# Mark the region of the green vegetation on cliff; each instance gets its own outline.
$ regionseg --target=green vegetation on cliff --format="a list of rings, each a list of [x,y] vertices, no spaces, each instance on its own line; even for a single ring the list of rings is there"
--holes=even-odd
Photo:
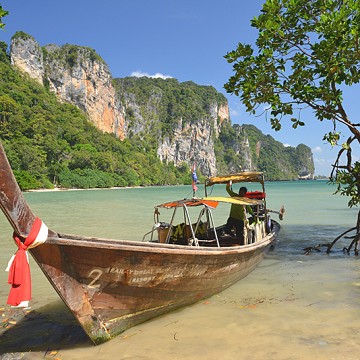
[[[299,174],[304,172],[314,174],[314,167],[311,150],[308,146],[301,144],[296,147],[287,147],[274,139],[269,135],[265,135],[253,125],[234,125],[226,124],[222,129],[219,138],[216,142],[215,151],[217,159],[221,159],[217,164],[220,173],[235,172],[240,169],[247,170],[256,170],[264,172],[267,180],[293,180],[298,179]]]
[[[268,180],[280,180],[297,179],[299,174],[303,172],[306,168],[310,173],[314,174],[314,167],[311,150],[308,146],[301,144],[296,147],[285,146],[281,143],[275,140],[269,135],[265,135],[253,125],[242,125],[249,141],[251,150],[253,154],[252,158],[255,163],[253,165],[258,169],[265,172]]]
[[[10,162],[22,190],[37,188],[50,188],[55,186],[83,188],[98,187],[153,185],[191,183],[188,167],[175,167],[171,164],[167,165],[160,162],[157,157],[154,139],[146,139],[141,142],[125,140],[121,142],[112,135],[102,133],[88,121],[84,113],[75,106],[58,102],[54,94],[50,93],[41,85],[16,71],[11,66],[6,51],[7,47],[6,43],[0,43],[0,138],[6,150]]]
[[[119,94],[131,94],[141,110],[141,116],[145,119],[151,119],[151,123],[147,122],[145,126],[154,132],[159,132],[161,136],[167,136],[171,137],[180,119],[182,120],[182,127],[187,123],[196,122],[205,117],[209,116],[209,106],[213,104],[225,105],[227,101],[224,95],[217,92],[215,88],[211,86],[200,86],[191,81],[180,83],[174,78],[167,79],[140,77],[142,78],[128,77],[127,78],[115,79],[115,86]],[[127,106],[127,115],[130,121],[134,111],[131,106]],[[121,99],[124,104],[126,105],[126,99]]]
[[[84,113],[75,106],[57,101],[56,97],[46,86],[42,86],[27,76],[20,73],[11,66],[7,53],[7,44],[0,42],[0,137],[20,186],[23,190],[56,186],[74,188],[178,184],[191,183],[190,166],[184,163],[175,167],[173,163],[166,164],[160,161],[157,154],[159,143],[164,137],[171,138],[181,119],[183,128],[188,124],[196,123],[203,119],[209,119],[216,106],[227,105],[226,98],[210,86],[200,86],[190,81],[181,83],[174,79],[127,78],[114,80],[121,102],[126,109],[126,120],[128,132],[128,139],[121,141],[111,134],[103,133],[90,123]],[[217,139],[213,133],[218,174],[249,168],[264,171],[269,180],[295,179],[304,168],[313,172],[313,166],[310,148],[302,144],[295,148],[287,148],[269,136],[265,136],[256,127],[232,125],[226,120]],[[75,64],[80,50],[86,50],[91,60],[93,52],[86,48],[80,48],[65,44],[62,48],[54,46],[43,48],[45,57],[50,57],[56,62],[57,51],[66,51],[66,61],[69,66]],[[27,37],[25,33],[16,33],[20,40]],[[202,175],[198,173],[200,180]]]
[[[142,132],[151,133],[155,138],[158,133],[161,137],[167,136],[171,137],[181,118],[183,128],[186,124],[196,122],[209,116],[211,105],[227,105],[227,99],[210,86],[201,86],[191,82],[180,83],[175,79],[154,79],[145,77],[139,78],[130,77],[115,80],[115,85],[119,94],[127,95],[129,99],[121,99],[127,110],[127,118],[130,130],[139,123],[139,116],[144,119]],[[226,121],[222,125],[219,137],[213,139],[215,148],[216,162],[218,173],[236,172],[242,170],[253,170],[264,171],[268,180],[281,180],[298,179],[299,173],[306,172],[314,173],[314,166],[310,148],[302,144],[297,147],[286,147],[281,143],[275,140],[270,136],[266,136],[254,126],[248,125],[238,126]],[[128,104],[134,103],[137,109]],[[140,110],[140,116],[135,112]],[[129,136],[133,136],[131,130]]]
[[[86,57],[92,62],[96,61],[101,62],[105,64],[104,60],[97,54],[95,50],[89,47],[80,46],[68,44],[66,44],[60,47],[55,45],[49,45],[42,48],[43,55],[45,59],[49,62],[65,60],[65,62],[68,66],[70,68],[74,67],[82,58]],[[17,32],[13,37],[13,39],[19,33]]]

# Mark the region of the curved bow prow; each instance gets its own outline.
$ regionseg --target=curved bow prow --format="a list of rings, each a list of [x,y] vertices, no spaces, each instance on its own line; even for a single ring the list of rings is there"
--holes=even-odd
[[[30,231],[36,217],[30,208],[25,199],[16,181],[2,144],[0,143],[0,206],[5,215],[13,228],[16,234],[21,237],[26,238]],[[52,231],[49,230],[49,237],[57,237],[58,235]]]

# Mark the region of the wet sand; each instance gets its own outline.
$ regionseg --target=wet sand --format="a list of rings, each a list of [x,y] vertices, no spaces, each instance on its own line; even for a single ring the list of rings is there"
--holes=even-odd
[[[269,256],[254,272],[231,288],[202,302],[152,320],[128,330],[111,341],[98,346],[93,346],[66,308],[52,293],[54,300],[48,305],[33,309],[2,333],[0,339],[1,359],[107,359],[111,358],[124,359],[220,359],[309,359],[354,360],[359,358],[360,345],[359,341],[360,325],[356,315],[360,309],[360,282],[359,277],[360,263],[354,258],[344,258],[326,259],[322,257],[308,258],[304,261],[280,261]],[[339,274],[343,281],[339,283]]]

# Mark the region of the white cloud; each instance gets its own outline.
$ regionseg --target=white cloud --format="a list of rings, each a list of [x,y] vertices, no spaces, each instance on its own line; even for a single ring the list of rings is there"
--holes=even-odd
[[[320,146],[317,146],[311,150],[313,151],[311,152],[316,153],[321,153],[322,152],[322,148]]]
[[[139,71],[134,71],[136,72],[132,72],[130,76],[135,77],[141,77],[156,78],[160,78],[165,79],[172,78],[172,76],[168,75],[164,75],[160,73],[157,73],[153,75],[151,75],[145,72]]]
[[[246,113],[245,108],[242,103],[237,100],[230,99],[229,102],[230,117],[232,121],[232,123],[234,123],[238,124],[243,123],[244,117],[246,120],[247,116]]]
[[[331,163],[332,162],[328,160],[323,158],[316,158],[315,156],[314,160],[315,168],[315,175],[322,175],[328,176],[331,172],[332,168]]]
[[[291,147],[292,145],[285,143],[282,145],[285,147]]]
[[[328,164],[329,162],[329,161],[323,158],[318,158],[314,157],[314,163],[321,164]]]

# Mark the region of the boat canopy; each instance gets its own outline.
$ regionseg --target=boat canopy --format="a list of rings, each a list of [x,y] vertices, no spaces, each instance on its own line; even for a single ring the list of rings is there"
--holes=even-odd
[[[223,176],[219,176],[213,177],[208,178],[205,183],[205,186],[212,186],[216,184],[226,184],[230,182],[234,183],[243,182],[257,182],[262,184],[263,186],[264,182],[264,177],[263,172],[243,172],[239,173],[236,173]]]
[[[178,200],[165,203],[156,206],[156,208],[169,208],[167,209],[182,207],[186,207],[205,206],[214,209],[217,207],[220,202],[225,203],[235,204],[242,205],[258,205],[263,203],[263,200],[254,199],[243,197],[207,197],[203,198],[197,198]]]
[[[218,206],[219,202],[219,201],[211,199],[207,199],[205,198],[203,199],[194,198],[190,199],[187,199],[177,200],[161,204],[156,206],[156,208],[166,208],[171,209],[169,208],[188,207],[201,206],[206,206],[214,209]]]

